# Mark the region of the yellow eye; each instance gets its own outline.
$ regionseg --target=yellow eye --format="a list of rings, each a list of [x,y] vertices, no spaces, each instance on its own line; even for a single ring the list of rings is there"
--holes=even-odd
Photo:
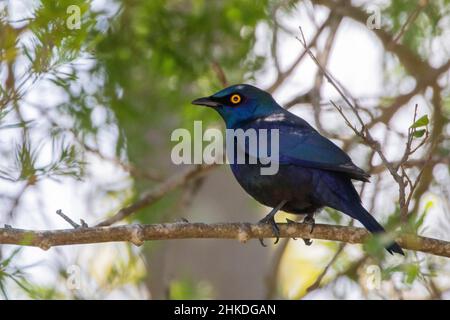
[[[242,100],[240,95],[238,94],[233,94],[230,99],[231,103],[236,104],[240,103],[241,101]]]

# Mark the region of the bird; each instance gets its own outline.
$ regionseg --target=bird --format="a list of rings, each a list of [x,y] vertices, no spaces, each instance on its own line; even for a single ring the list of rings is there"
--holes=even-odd
[[[314,215],[325,207],[333,208],[357,220],[369,231],[374,234],[384,233],[385,229],[376,220],[363,206],[360,197],[351,180],[369,182],[370,175],[354,164],[349,156],[333,142],[322,135],[306,121],[280,106],[270,93],[248,84],[236,84],[223,89],[210,96],[194,99],[191,104],[209,107],[217,111],[224,121],[227,129],[236,130],[265,129],[269,132],[273,129],[278,129],[279,149],[278,161],[279,165],[278,171],[271,175],[263,175],[260,170],[263,165],[260,160],[256,163],[230,161],[231,170],[241,187],[251,196],[263,205],[273,208],[260,222],[270,224],[278,240],[280,231],[274,218],[277,212],[281,210],[288,213],[306,215],[303,222],[311,224],[311,233],[314,227]],[[385,247],[389,253],[405,254],[397,242],[392,242]],[[243,146],[247,160],[252,155],[248,143]],[[234,144],[231,148],[238,148]]]

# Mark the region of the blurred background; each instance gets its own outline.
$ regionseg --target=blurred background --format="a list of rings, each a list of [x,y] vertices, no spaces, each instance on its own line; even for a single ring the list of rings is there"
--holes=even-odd
[[[376,154],[356,137],[330,103],[331,98],[348,110],[332,86],[326,81],[297,39],[300,26],[317,59],[330,71],[357,104],[365,122],[392,163],[401,157],[417,103],[419,117],[428,116],[429,141],[404,165],[413,178],[424,170],[409,207],[411,227],[421,235],[450,240],[450,60],[450,0],[393,1],[308,0],[304,1],[234,0],[159,0],[135,1],[91,0],[17,0],[0,2],[0,224],[29,229],[51,229],[71,227],[54,212],[59,209],[76,221],[83,218],[89,225],[95,225],[189,166],[172,164],[170,134],[179,127],[193,131],[193,120],[203,120],[203,127],[223,128],[221,120],[214,111],[190,105],[191,99],[211,94],[229,84],[249,83],[270,91],[279,103],[302,117],[349,153],[356,164],[372,174],[371,184],[355,183],[365,206],[381,223],[394,225],[399,220],[398,187]],[[58,247],[47,250],[1,245],[0,250],[0,298],[5,299],[212,299],[450,299],[450,260],[408,251],[406,258],[391,256],[370,247],[315,240],[311,246],[289,239],[263,249],[257,240],[243,244],[233,240],[172,240],[147,242],[139,248],[127,243],[114,243]],[[220,165],[167,191],[162,198],[117,224],[173,222],[184,218],[192,222],[256,222],[269,211],[242,191],[227,165]],[[346,225],[353,223],[346,217],[328,208],[315,217],[317,222]],[[276,216],[282,221],[289,215]]]

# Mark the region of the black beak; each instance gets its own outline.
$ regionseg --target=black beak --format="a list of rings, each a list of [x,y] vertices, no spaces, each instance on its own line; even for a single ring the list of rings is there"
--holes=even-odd
[[[211,97],[202,97],[204,98],[199,98],[192,101],[191,103],[195,105],[200,105],[212,107],[216,107],[220,105],[219,103],[211,99]]]

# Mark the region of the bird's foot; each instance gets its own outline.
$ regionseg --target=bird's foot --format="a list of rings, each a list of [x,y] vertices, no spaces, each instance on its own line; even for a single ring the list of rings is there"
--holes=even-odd
[[[263,219],[258,222],[260,223],[267,224],[271,224],[273,233],[276,237],[276,239],[274,243],[276,245],[279,241],[280,232],[279,228],[274,219],[274,217],[279,210],[287,203],[287,200],[283,200],[275,207],[270,211],[270,213],[266,215]],[[262,238],[258,238],[260,242],[263,247],[266,247]]]
[[[277,244],[279,241],[280,231],[278,226],[273,216],[273,215],[268,214],[270,215],[268,215],[259,221],[259,223],[266,224],[270,224],[272,228],[273,233],[276,237],[274,244]],[[259,238],[259,240],[262,246],[265,247],[266,247],[263,238]]]
[[[315,220],[313,216],[313,215],[308,214],[303,220],[303,223],[310,225],[310,232],[311,234],[314,230],[315,224]],[[303,239],[305,243],[305,245],[309,246],[312,244],[312,240],[310,239]]]
[[[304,218],[303,223],[306,224],[310,225],[310,232],[311,234],[314,230],[315,224],[315,220],[313,216],[312,215],[308,215]]]
[[[307,238],[302,238],[303,242],[304,240],[305,245],[310,246],[312,244],[312,240]],[[286,220],[288,224],[293,224],[291,223],[297,224],[298,222],[291,220],[287,218],[286,219]],[[293,237],[292,239],[294,240],[298,240],[297,239]]]

